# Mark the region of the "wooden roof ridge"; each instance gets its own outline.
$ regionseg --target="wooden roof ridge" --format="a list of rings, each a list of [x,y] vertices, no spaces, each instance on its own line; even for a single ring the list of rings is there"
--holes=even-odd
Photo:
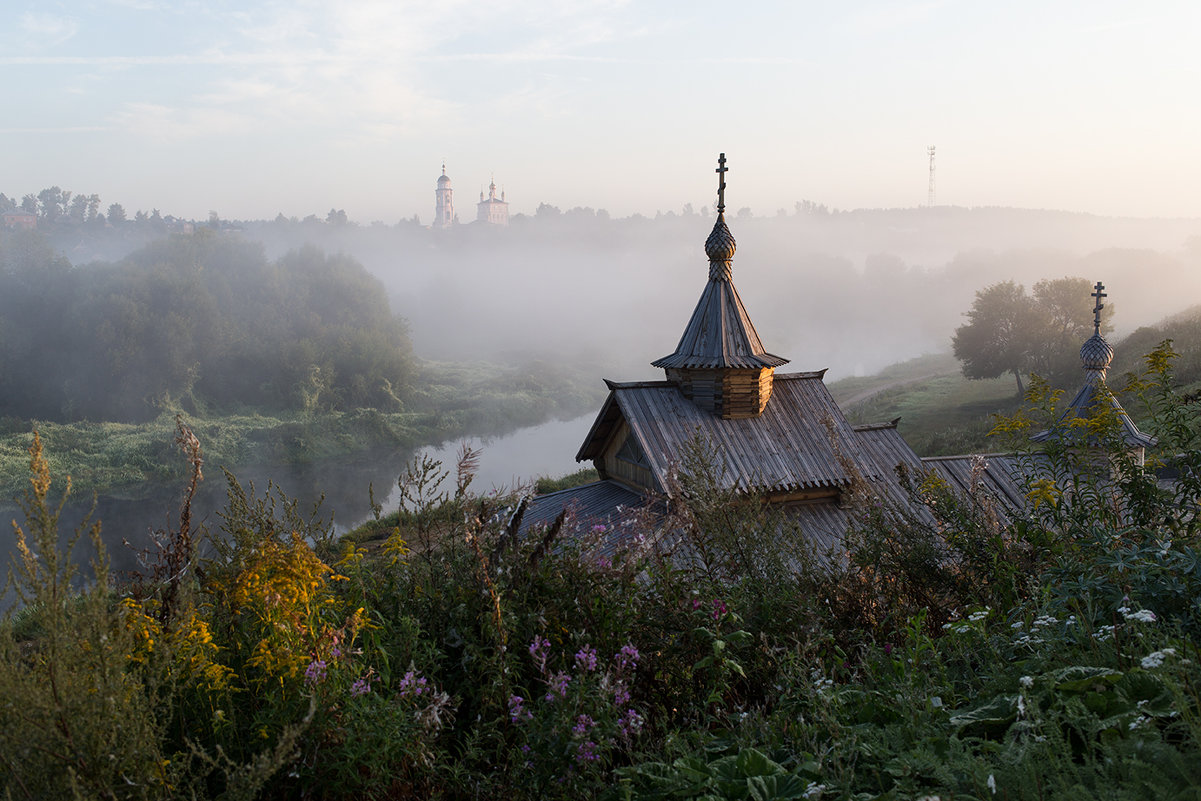
[[[902,418],[897,417],[889,421],[883,422],[853,425],[852,428],[855,432],[874,431],[878,430],[895,429]]]
[[[664,368],[774,368],[789,361],[766,351],[732,280],[732,264],[735,242],[724,220],[724,214],[719,213],[712,232],[706,242],[706,251],[710,261],[709,279],[704,288],[674,352],[653,362],[652,366]]]
[[[829,368],[824,368],[814,371],[802,371],[783,373],[778,372],[774,374],[774,381],[788,380],[823,379]]]
[[[946,455],[930,456],[920,457],[922,462],[932,462],[951,461],[968,459],[979,457],[986,459],[992,459],[1013,458],[1016,454],[1008,452],[986,452],[984,453],[977,453]]]
[[[650,380],[627,382],[619,382],[608,379],[603,379],[608,389],[612,390],[619,389],[628,389],[647,388],[676,386],[673,383],[663,379],[657,380]]]

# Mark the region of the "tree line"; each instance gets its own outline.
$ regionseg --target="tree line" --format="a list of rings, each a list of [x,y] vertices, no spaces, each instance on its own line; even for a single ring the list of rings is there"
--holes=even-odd
[[[192,235],[177,235],[153,243],[116,262],[75,266],[54,251],[38,231],[0,231],[0,416],[60,420],[143,421],[174,407],[196,412],[315,410],[361,407],[399,408],[410,383],[413,365],[406,323],[392,314],[380,285],[353,259],[304,246],[269,263],[260,245],[204,228]]]

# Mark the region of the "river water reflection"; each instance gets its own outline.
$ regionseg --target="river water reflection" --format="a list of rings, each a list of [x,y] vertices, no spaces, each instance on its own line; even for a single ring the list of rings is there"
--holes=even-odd
[[[297,500],[300,510],[309,511],[323,497],[320,516],[333,519],[335,530],[342,533],[371,518],[369,486],[386,512],[395,509],[400,500],[395,481],[416,454],[393,452],[300,466],[262,465],[234,467],[231,471],[244,486],[252,481],[257,495],[264,494],[269,481],[286,495]],[[472,488],[477,494],[514,486],[542,476],[558,477],[582,468],[573,459],[595,416],[591,414],[566,421],[552,421],[496,437],[455,440],[420,450],[440,460],[452,475],[446,487],[453,491],[453,474],[461,445],[480,450],[480,460]],[[183,487],[163,487],[138,500],[108,496],[97,497],[95,517],[102,522],[102,536],[114,570],[127,571],[138,567],[138,554],[152,543],[152,532],[175,525]],[[218,464],[205,463],[205,478],[193,506],[193,523],[201,522],[214,534],[221,528],[218,512],[225,507],[227,484]],[[0,503],[0,518],[6,529],[0,536],[0,577],[4,576],[16,551],[8,520],[24,521],[22,512],[12,503]],[[59,528],[63,542],[91,507],[81,500],[65,507]],[[80,545],[72,556],[83,564],[90,560],[93,549]],[[2,609],[12,603],[12,593],[6,593],[0,604]]]

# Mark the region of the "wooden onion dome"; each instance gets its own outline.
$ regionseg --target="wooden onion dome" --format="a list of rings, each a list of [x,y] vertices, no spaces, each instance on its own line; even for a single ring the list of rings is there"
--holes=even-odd
[[[1100,300],[1106,296],[1102,282],[1097,282],[1093,296],[1097,299],[1094,311],[1094,333],[1081,347],[1080,356],[1085,378],[1080,389],[1072,399],[1060,420],[1051,428],[1034,434],[1031,439],[1036,442],[1055,440],[1074,442],[1081,437],[1071,425],[1073,419],[1087,419],[1095,415],[1099,409],[1107,407],[1109,412],[1115,414],[1120,426],[1119,435],[1139,465],[1143,463],[1145,448],[1155,446],[1157,439],[1141,432],[1106,385],[1106,373],[1114,357],[1114,348],[1101,334],[1101,312],[1104,307]],[[1085,439],[1084,444],[1093,445],[1099,444]]]
[[[771,395],[774,369],[789,360],[766,352],[732,281],[732,263],[736,243],[724,219],[725,155],[719,157],[718,217],[704,247],[710,262],[708,281],[674,353],[652,362],[653,366],[665,368],[666,378],[697,406],[725,419],[740,419],[760,416]]]

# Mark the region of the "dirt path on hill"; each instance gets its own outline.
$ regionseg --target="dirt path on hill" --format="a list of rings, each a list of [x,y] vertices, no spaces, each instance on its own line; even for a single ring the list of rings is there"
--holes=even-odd
[[[955,374],[955,371],[942,371],[910,378],[896,380],[882,385],[869,388],[858,393],[844,401],[841,405],[845,407],[850,407],[863,402],[881,393],[891,389],[939,377]]]

